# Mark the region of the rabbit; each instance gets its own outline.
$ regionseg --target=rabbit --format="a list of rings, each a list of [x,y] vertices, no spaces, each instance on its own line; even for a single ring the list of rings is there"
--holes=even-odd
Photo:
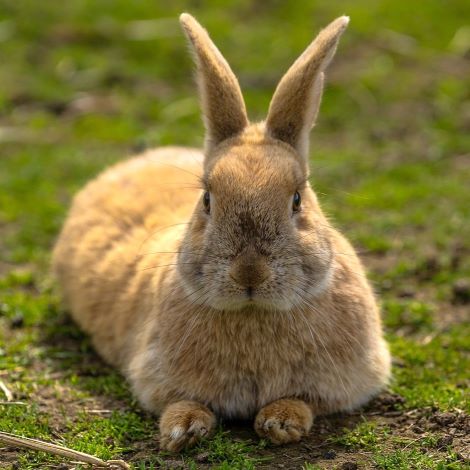
[[[143,408],[159,416],[161,449],[178,452],[212,433],[219,418],[254,419],[255,433],[276,445],[299,441],[311,428],[315,416],[357,408],[387,386],[390,375],[390,354],[383,336],[379,309],[362,265],[350,243],[325,217],[309,181],[309,134],[318,113],[326,68],[350,19],[343,15],[322,30],[286,73],[275,90],[265,122],[249,123],[239,84],[230,67],[200,24],[186,12],[179,19],[194,54],[206,135],[203,150],[170,146],[151,150],[106,170],[77,194],[53,252],[53,269],[66,306],[104,360],[120,369]]]

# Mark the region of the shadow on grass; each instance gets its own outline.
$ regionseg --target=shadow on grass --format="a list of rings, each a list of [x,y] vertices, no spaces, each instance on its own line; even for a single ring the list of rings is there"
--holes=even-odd
[[[63,311],[56,311],[52,310],[46,319],[39,341],[39,344],[46,349],[52,370],[62,379],[71,379],[74,387],[82,390],[93,395],[103,395],[121,405],[135,408],[135,402],[132,398],[130,390],[124,378],[116,369],[105,363],[95,351],[88,336],[80,330],[67,313]]]

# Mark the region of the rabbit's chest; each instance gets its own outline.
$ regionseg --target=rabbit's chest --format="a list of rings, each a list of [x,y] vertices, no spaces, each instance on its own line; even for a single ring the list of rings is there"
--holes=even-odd
[[[292,376],[290,370],[284,370],[280,369],[277,375],[260,373],[256,375],[242,370],[228,378],[219,375],[219,385],[213,389],[215,393],[210,393],[209,402],[210,406],[218,413],[229,418],[233,417],[248,418],[254,415],[263,406],[279,398],[292,395],[299,391],[293,384]]]
[[[249,417],[256,413],[259,408],[272,401],[282,397],[302,394],[310,385],[308,361],[304,350],[297,346],[295,339],[286,335],[276,335],[272,332],[252,331],[248,334],[241,334],[237,337],[229,336],[222,337],[216,342],[210,342],[210,331],[206,331],[205,339],[193,340],[185,355],[186,360],[182,366],[185,371],[180,376],[185,382],[182,386],[196,399],[209,404],[214,411],[226,417]]]

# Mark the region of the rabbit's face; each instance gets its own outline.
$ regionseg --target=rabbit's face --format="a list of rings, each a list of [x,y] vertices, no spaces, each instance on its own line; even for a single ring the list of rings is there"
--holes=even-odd
[[[307,181],[307,175],[300,160],[292,149],[272,139],[263,138],[259,143],[236,141],[224,147],[208,161],[203,182],[205,188],[195,210],[179,259],[179,268],[189,295],[195,302],[226,310],[254,307],[281,310],[308,303],[312,297],[326,287],[330,272],[332,255],[328,238],[328,226],[318,207],[316,198]]]

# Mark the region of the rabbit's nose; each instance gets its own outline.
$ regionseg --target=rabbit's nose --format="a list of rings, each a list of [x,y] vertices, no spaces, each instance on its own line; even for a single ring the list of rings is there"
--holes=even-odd
[[[238,284],[250,290],[260,285],[270,277],[270,270],[265,258],[257,253],[254,249],[248,248],[235,259],[230,270],[230,277]]]

